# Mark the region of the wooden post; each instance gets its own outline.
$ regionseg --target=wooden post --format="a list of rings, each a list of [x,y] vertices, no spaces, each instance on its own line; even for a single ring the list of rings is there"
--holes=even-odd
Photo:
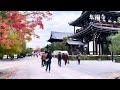
[[[101,43],[101,55],[103,55],[103,43]]]
[[[90,54],[89,51],[89,40],[88,43],[88,54]]]
[[[83,53],[83,44],[80,49],[81,53],[82,55]],[[81,38],[81,42],[83,42],[83,38]]]
[[[92,32],[93,34],[93,56],[94,54],[95,49],[94,51],[94,48],[95,44],[94,37],[95,39],[94,34],[94,32]]]
[[[71,46],[71,56],[73,54],[72,45]]]
[[[107,56],[109,53],[109,47],[108,49],[109,45],[107,41]]]
[[[75,25],[74,27],[74,35],[75,33]]]
[[[98,52],[97,47],[97,34],[94,34],[94,47],[95,55],[97,55],[97,50]]]
[[[94,49],[95,45],[94,39],[93,41],[93,55],[95,55],[95,52],[94,54],[95,51],[95,47]]]
[[[101,55],[101,53],[100,50],[101,52],[100,47],[100,42],[99,44],[99,55]]]
[[[97,54],[97,41],[95,39],[95,44],[96,56]]]

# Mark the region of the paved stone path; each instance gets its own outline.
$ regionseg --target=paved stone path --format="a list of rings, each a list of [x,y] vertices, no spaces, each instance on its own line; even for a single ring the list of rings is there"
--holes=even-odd
[[[51,73],[45,71],[45,67],[41,67],[41,61],[39,56],[39,58],[33,57],[28,57],[23,59],[12,61],[0,61],[0,70],[4,70],[7,69],[12,70],[17,72],[8,79],[114,79],[116,77],[120,76],[120,63],[116,63],[109,61],[81,61],[81,64],[79,65],[78,66],[77,61],[70,61],[70,64],[64,65],[64,63],[62,60],[62,67],[59,67],[57,64],[57,59],[53,58],[52,60],[51,67]]]

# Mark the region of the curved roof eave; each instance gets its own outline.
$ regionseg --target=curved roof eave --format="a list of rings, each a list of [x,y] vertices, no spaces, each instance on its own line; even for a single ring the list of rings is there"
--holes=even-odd
[[[83,19],[87,17],[87,15],[88,15],[92,12],[90,11],[84,11],[84,13],[82,13],[80,17],[79,17],[74,21],[70,23],[69,24],[69,25],[74,26],[79,26],[80,21],[85,20]]]

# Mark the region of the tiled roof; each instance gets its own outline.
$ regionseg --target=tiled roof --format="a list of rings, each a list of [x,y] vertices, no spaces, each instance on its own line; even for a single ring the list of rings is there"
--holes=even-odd
[[[83,45],[85,44],[79,41],[67,40],[67,43],[71,45]]]
[[[49,38],[56,39],[63,39],[65,37],[73,35],[74,33],[61,32],[59,32],[51,31],[51,37]]]

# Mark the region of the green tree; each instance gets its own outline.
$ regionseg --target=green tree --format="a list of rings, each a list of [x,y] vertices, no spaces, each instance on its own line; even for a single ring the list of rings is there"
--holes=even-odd
[[[26,54],[32,54],[32,48],[27,48],[26,50]]]
[[[120,31],[117,32],[119,33],[109,36],[108,39],[111,40],[111,45],[109,45],[109,50],[115,54],[120,54]]]
[[[118,33],[110,35],[108,38],[108,41],[109,39],[111,41],[111,45],[109,45],[109,49],[112,53],[113,51],[113,54],[120,54],[120,31],[118,31]],[[120,21],[120,16],[118,19],[119,23]]]
[[[66,50],[64,51],[68,50],[68,46],[66,46],[66,44],[67,38],[64,38],[62,42],[58,42],[52,43],[51,46],[50,44],[48,49],[52,51],[57,50]]]
[[[68,50],[68,46],[66,46],[67,38],[66,36],[60,44],[61,44],[61,50]]]
[[[44,47],[42,48],[41,49],[42,52],[46,51],[46,47]]]
[[[24,41],[22,41],[21,50],[21,55],[22,53],[25,57],[26,53],[26,42]]]
[[[0,45],[0,59],[3,59],[4,52],[4,48]]]

